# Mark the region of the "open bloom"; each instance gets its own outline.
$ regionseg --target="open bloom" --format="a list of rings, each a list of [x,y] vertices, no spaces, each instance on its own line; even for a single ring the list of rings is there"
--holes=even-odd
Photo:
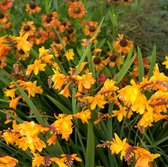
[[[15,167],[17,165],[18,161],[18,160],[12,157],[8,156],[3,156],[1,157],[0,158],[0,167]]]
[[[114,42],[113,45],[114,49],[117,53],[126,55],[130,50],[133,46],[133,42],[131,40],[125,39],[123,34],[119,34],[117,39],[118,40]]]
[[[161,154],[152,154],[147,150],[143,148],[137,148],[135,151],[135,156],[136,162],[135,167],[151,167],[151,164],[149,163],[152,163],[154,159],[158,158],[160,155]]]
[[[33,64],[28,65],[28,67],[26,73],[27,77],[28,75],[29,77],[32,72],[33,71],[35,75],[37,75],[39,71],[45,71],[45,68],[46,64],[42,64],[41,62],[42,61],[37,59],[33,62],[35,63]]]
[[[68,11],[68,15],[73,18],[83,18],[81,17],[85,16],[86,12],[84,5],[82,2],[70,2],[69,5]]]
[[[83,31],[84,31],[85,35],[92,37],[93,37],[93,36],[95,33],[98,27],[98,22],[95,22],[91,21],[87,23]],[[97,31],[100,32],[100,31],[101,30]]]
[[[41,9],[37,3],[33,1],[31,1],[31,2],[26,4],[26,9],[25,9],[27,13],[32,14],[33,14],[37,13],[41,11]]]

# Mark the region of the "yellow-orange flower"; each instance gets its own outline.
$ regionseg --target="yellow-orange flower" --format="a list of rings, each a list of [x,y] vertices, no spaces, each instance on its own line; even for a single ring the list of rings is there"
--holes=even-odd
[[[63,158],[59,159],[67,164],[73,164],[74,159],[75,160],[79,162],[83,162],[82,161],[78,156],[77,158],[77,154],[61,154],[60,156]]]
[[[68,14],[69,16],[76,19],[77,18],[83,18],[81,17],[85,16],[86,12],[84,5],[82,2],[71,2],[69,3]]]
[[[56,157],[42,156],[41,155],[37,153],[33,153],[34,157],[33,156],[32,167],[40,167],[42,165],[47,167],[51,165],[52,163],[56,163],[58,166],[59,167],[67,167],[67,165],[60,159]]]
[[[96,96],[88,96],[84,98],[87,99],[87,100],[90,105],[90,109],[93,110],[96,108],[97,105],[98,107],[103,109],[105,104],[107,103],[104,99],[104,95],[98,94],[94,95]]]
[[[109,148],[110,149],[112,154],[119,154],[121,152],[120,160],[121,158],[121,161],[126,154],[126,150],[130,147],[131,147],[128,143],[127,145],[126,139],[127,138],[123,139],[123,141],[119,138],[117,134],[115,132],[114,137],[116,138],[113,138],[111,144]]]
[[[133,46],[133,42],[130,40],[125,39],[123,34],[118,34],[117,42],[116,40],[113,44],[114,49],[117,53],[126,55],[130,50]]]
[[[32,72],[33,71],[36,76],[39,72],[40,71],[45,71],[45,68],[46,64],[42,64],[41,62],[42,61],[37,59],[33,62],[35,63],[33,64],[28,65],[26,73],[27,77],[28,75],[29,77]]]
[[[88,125],[88,120],[91,119],[91,110],[89,109],[85,109],[83,108],[81,112],[74,114],[73,113],[73,117],[77,119],[81,119],[82,123],[87,123]]]
[[[52,62],[53,55],[51,54],[50,53],[49,49],[45,49],[45,48],[43,45],[40,49],[39,47],[39,58],[42,62],[46,63],[51,64]]]
[[[21,82],[20,86],[25,90],[28,92],[28,96],[31,97],[31,96],[34,97],[36,93],[41,94],[42,94],[43,90],[41,87],[42,86],[36,86],[37,82],[37,81],[32,82],[30,81],[28,82]]]
[[[62,139],[65,139],[66,141],[68,140],[70,135],[72,132],[72,126],[73,124],[71,120],[72,120],[72,115],[59,114],[59,116],[55,118],[57,118],[57,119],[52,125],[56,128],[59,133],[62,134]]]
[[[139,121],[137,125],[137,126],[139,129],[149,127],[153,126],[152,125],[153,120],[154,122],[153,118],[154,120],[153,110],[149,105],[148,107],[148,111],[144,112],[141,119]]]
[[[54,12],[46,15],[47,14],[43,14],[42,17],[42,24],[45,26],[43,27],[50,28],[54,27],[57,22],[59,21],[57,19],[58,15],[58,14],[55,10]]]
[[[26,4],[26,9],[25,9],[27,13],[32,14],[33,14],[37,13],[41,11],[41,9],[37,3],[33,1],[29,2],[31,3]]]
[[[110,95],[118,90],[118,88],[119,87],[115,86],[116,82],[112,80],[108,79],[105,80],[107,81],[105,81],[103,86],[98,93],[102,94],[107,96]]]
[[[168,55],[167,57],[166,55],[165,60],[162,64],[166,66],[166,69],[168,69]]]
[[[17,37],[15,39],[17,43],[16,46],[18,50],[23,50],[25,52],[30,51],[31,47],[32,49],[32,44],[27,40],[28,36],[28,34],[24,34],[23,36]]]
[[[86,71],[87,72],[80,77],[77,77],[77,79],[78,91],[81,92],[85,91],[86,88],[88,91],[95,82],[95,80],[92,75],[92,74]]]
[[[123,117],[125,117],[127,113],[126,111],[126,107],[120,107],[120,109],[118,110],[113,110],[112,113],[112,117],[118,116],[117,117],[117,118],[120,123],[123,119]]]
[[[69,49],[71,50],[66,51],[65,56],[69,62],[69,60],[71,60],[75,59],[73,58],[75,54],[74,53],[72,49]]]
[[[8,156],[3,156],[1,157],[0,158],[0,167],[15,167],[17,165],[18,161],[18,160],[12,157]]]
[[[24,36],[22,35],[27,34],[28,36],[28,37],[32,35],[34,35],[34,34],[36,30],[36,28],[33,21],[27,21],[29,22],[24,22],[23,21],[22,26],[20,30],[20,36]]]
[[[118,95],[120,99],[124,102],[125,105],[130,106],[132,110],[138,112],[138,113],[143,114],[146,108],[147,100],[147,99],[145,95],[141,93],[140,88],[140,86],[135,83],[134,80],[131,80],[132,87],[131,85],[127,85],[127,86],[119,90],[119,95]]]
[[[148,150],[141,148],[137,148],[135,151],[135,158],[136,162],[135,167],[151,167],[150,163],[152,163],[154,159],[158,158],[160,155],[161,154],[151,154]]]
[[[52,78],[52,80],[54,83],[53,87],[56,89],[60,90],[65,83],[68,79],[69,78],[65,75],[61,73],[57,70],[54,70],[54,74],[55,73]]]

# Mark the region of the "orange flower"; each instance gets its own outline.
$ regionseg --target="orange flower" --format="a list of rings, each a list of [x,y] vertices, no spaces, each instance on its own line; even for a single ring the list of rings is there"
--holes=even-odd
[[[104,61],[101,57],[95,56],[93,56],[93,60],[94,66],[96,71],[101,70],[105,68],[106,64],[105,59]]]
[[[5,11],[9,9],[12,5],[12,0],[1,0],[0,3],[0,11],[3,10],[1,11]]]
[[[0,158],[0,167],[15,167],[17,165],[18,161],[18,160],[12,157],[8,156],[3,156],[1,157]]]
[[[9,101],[10,105],[10,108],[16,109],[16,107],[18,103],[18,102],[21,98],[21,96],[17,96],[19,97],[14,98]]]
[[[45,15],[44,13],[42,16],[42,24],[43,24],[45,28],[51,28],[55,26],[56,24],[57,21],[58,23],[57,16],[58,18],[58,14],[55,10],[53,13]]]
[[[33,2],[28,2],[30,3],[26,4],[26,9],[25,9],[27,13],[32,14],[37,13],[41,11],[41,9],[36,2],[32,1]]]
[[[95,31],[96,31],[98,27],[98,23],[96,22],[91,21],[87,23],[83,31],[84,31],[85,35],[88,36],[93,37],[95,33]],[[100,28],[99,31],[97,32],[100,32]]]
[[[106,58],[106,61],[105,59],[106,64],[109,64],[109,67],[112,68],[116,65],[114,64],[119,64],[117,63],[119,56],[116,55],[111,53],[112,52],[110,52],[106,54],[110,55]]]
[[[70,97],[71,96],[69,91],[69,87],[71,83],[72,82],[70,82],[66,84],[64,88],[64,89],[61,90],[60,93],[61,94],[66,97]]]
[[[10,17],[9,13],[5,12],[1,12],[0,10],[0,30],[7,29],[8,28],[11,26],[8,27],[9,21],[8,23],[9,19],[9,15]]]
[[[29,22],[24,22],[23,21],[22,26],[20,30],[20,36],[24,36],[22,35],[27,34],[28,36],[28,37],[32,35],[34,35],[34,34],[36,30],[36,28],[33,21],[27,21]]]
[[[68,11],[68,15],[73,18],[83,18],[81,17],[85,16],[86,12],[84,5],[82,2],[70,2],[69,5]]]
[[[78,91],[81,92],[82,92],[86,90],[89,90],[94,83],[95,83],[95,79],[93,77],[91,73],[90,73],[86,70],[85,74],[84,74],[80,77],[81,76],[77,76],[76,81],[77,79]]]
[[[34,35],[30,36],[29,35],[29,40],[30,42],[36,44],[34,45],[39,45],[45,42],[48,38],[48,33],[41,28],[39,28],[39,29],[35,31]]]
[[[126,55],[130,50],[133,46],[133,42],[129,40],[125,39],[123,34],[118,34],[117,42],[116,40],[113,44],[114,49],[117,53]]]

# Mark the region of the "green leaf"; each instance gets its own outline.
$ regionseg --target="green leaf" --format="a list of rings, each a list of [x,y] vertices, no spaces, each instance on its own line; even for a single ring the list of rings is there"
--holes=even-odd
[[[136,56],[135,54],[130,60],[127,60],[125,61],[123,66],[121,70],[119,71],[114,79],[117,83],[121,83],[120,82],[128,71],[132,64]]]
[[[72,112],[62,104],[58,101],[52,97],[48,95],[46,96],[60,109],[63,113],[67,114],[71,114]]]
[[[144,76],[144,68],[142,54],[140,49],[138,46],[137,50],[138,48],[138,69],[139,73],[138,71],[138,76],[139,82],[141,82]]]
[[[154,46],[153,49],[152,53],[150,57],[150,65],[148,74],[148,78],[150,78],[152,76],[153,72],[156,62],[156,46]]]
[[[85,167],[94,167],[94,163],[95,159],[94,160],[95,156],[95,141],[93,129],[93,125],[91,121],[90,121],[88,125],[87,140],[86,154],[85,161],[86,162]]]

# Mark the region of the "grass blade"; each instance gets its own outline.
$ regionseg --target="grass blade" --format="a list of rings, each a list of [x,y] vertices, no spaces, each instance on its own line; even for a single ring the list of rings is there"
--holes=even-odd
[[[144,71],[143,60],[141,51],[139,47],[137,48],[138,50],[138,76],[139,82],[141,82],[144,76]]]
[[[58,101],[52,97],[48,95],[46,96],[60,109],[63,113],[67,114],[71,114],[71,111]]]
[[[86,152],[85,163],[86,161],[85,167],[94,167],[94,163],[95,159],[94,161],[95,153],[95,142],[93,129],[93,125],[90,121],[88,125],[87,139],[87,143]]]
[[[121,83],[120,82],[128,71],[132,64],[136,56],[135,54],[131,59],[125,62],[121,70],[119,71],[114,79],[117,83]]]
[[[148,74],[148,78],[150,78],[152,76],[153,72],[156,62],[156,46],[154,46],[152,53],[150,57],[150,65]]]

